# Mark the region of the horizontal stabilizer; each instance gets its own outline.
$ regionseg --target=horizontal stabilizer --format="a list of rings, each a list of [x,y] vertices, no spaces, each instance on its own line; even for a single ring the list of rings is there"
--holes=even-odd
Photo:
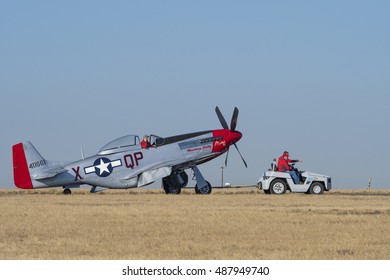
[[[67,170],[60,166],[57,166],[57,167],[46,169],[41,171],[37,174],[33,175],[32,178],[36,180],[41,180],[45,179],[52,178],[62,173],[67,172]]]

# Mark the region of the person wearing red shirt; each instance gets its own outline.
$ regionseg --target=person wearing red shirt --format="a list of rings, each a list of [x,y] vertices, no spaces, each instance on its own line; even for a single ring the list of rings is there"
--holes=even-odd
[[[149,138],[146,134],[141,142],[141,146],[143,149],[147,149],[151,147],[155,147],[152,145],[151,145],[148,139]]]
[[[302,160],[293,160],[289,159],[289,155],[288,151],[284,151],[283,155],[279,157],[278,162],[278,172],[288,172],[291,176],[295,184],[299,183],[299,180],[300,182],[299,176],[296,170],[292,169],[289,163],[302,162]]]

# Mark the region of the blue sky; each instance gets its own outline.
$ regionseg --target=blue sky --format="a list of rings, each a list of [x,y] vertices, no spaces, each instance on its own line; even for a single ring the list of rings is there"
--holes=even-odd
[[[288,149],[292,157],[305,160],[297,167],[332,176],[335,188],[365,188],[370,176],[375,188],[390,188],[388,166],[390,135],[388,126],[390,102],[390,5],[387,1],[0,1],[0,94],[1,137],[0,142],[0,188],[13,188],[11,146],[21,141],[30,140],[46,159],[70,161],[80,159],[80,145],[87,155],[93,155],[107,142],[124,135],[153,133],[163,137],[195,131],[221,128],[213,108],[218,105],[229,123],[234,106],[240,109],[237,129],[244,134],[238,145],[249,166],[246,170],[234,148],[229,155],[229,163],[225,171],[225,181],[234,184],[254,184],[272,160]],[[224,156],[199,167],[212,185],[219,185]]]

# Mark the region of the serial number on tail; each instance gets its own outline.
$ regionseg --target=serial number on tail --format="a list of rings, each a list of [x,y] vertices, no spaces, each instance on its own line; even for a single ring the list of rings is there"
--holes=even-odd
[[[47,165],[46,164],[46,161],[45,160],[41,160],[39,161],[35,161],[37,162],[30,163],[29,168],[32,169],[37,168],[43,166]]]

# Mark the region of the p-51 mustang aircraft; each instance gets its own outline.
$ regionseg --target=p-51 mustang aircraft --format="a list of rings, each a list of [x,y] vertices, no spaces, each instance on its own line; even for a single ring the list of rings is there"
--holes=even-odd
[[[199,194],[210,194],[212,190],[210,183],[204,179],[197,166],[215,158],[229,151],[229,146],[234,145],[246,166],[248,166],[238,149],[236,142],[240,140],[242,135],[236,128],[239,110],[235,108],[232,116],[230,129],[217,106],[216,112],[223,129],[203,131],[163,138],[155,135],[150,135],[150,145],[146,148],[142,147],[139,137],[135,135],[124,136],[112,141],[103,147],[96,155],[70,163],[49,161],[43,158],[30,142],[18,143],[12,147],[13,159],[14,182],[17,187],[23,189],[33,189],[55,187],[64,187],[64,194],[71,194],[71,188],[76,188],[85,184],[91,186],[91,193],[107,189],[125,189],[145,186],[152,183],[158,179],[162,179],[162,186],[167,194],[179,194],[182,188],[188,184],[188,176],[184,169],[192,168],[196,181],[195,191]],[[224,164],[227,165],[227,156]]]

